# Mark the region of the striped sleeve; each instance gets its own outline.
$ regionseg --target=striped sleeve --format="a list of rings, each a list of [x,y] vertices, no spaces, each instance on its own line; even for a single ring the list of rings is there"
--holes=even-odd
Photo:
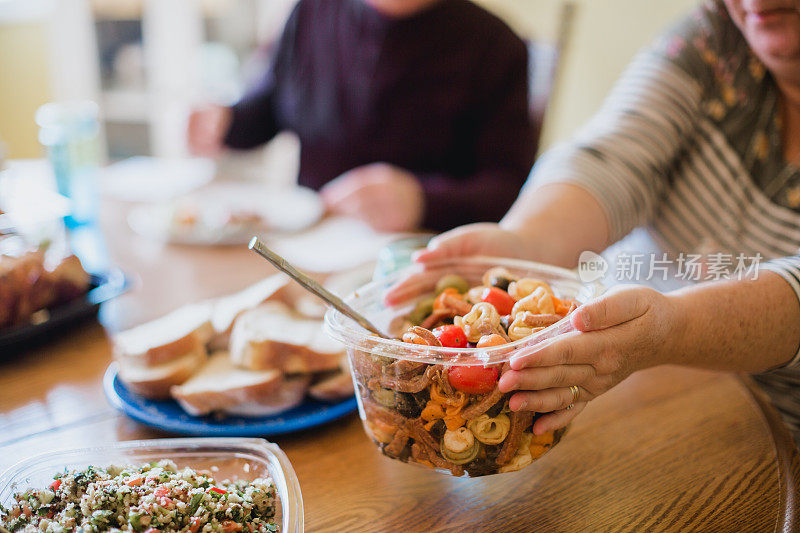
[[[761,269],[773,272],[781,276],[791,287],[794,291],[800,302],[800,255],[785,257],[771,260],[761,266]],[[786,364],[785,367],[800,367],[800,346],[797,352],[791,361]]]
[[[702,87],[682,69],[663,56],[651,51],[644,51],[636,57],[613,89],[600,110],[577,134],[569,143],[554,148],[541,157],[534,168],[531,178],[534,188],[547,183],[569,183],[585,189],[600,203],[607,217],[612,242],[619,240],[636,227],[649,221],[667,187],[667,173],[686,142],[690,143],[699,113]]]

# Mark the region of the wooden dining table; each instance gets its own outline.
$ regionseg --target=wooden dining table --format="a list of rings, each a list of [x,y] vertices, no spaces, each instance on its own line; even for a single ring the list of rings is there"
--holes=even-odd
[[[797,513],[800,466],[797,449],[773,408],[746,376],[674,367],[660,367],[636,373],[613,390],[590,403],[554,449],[522,471],[472,479],[452,477],[385,458],[364,433],[357,413],[313,429],[271,438],[286,452],[300,480],[307,532],[484,531],[501,532],[558,531],[794,531],[800,529]],[[56,449],[84,447],[101,443],[172,436],[137,423],[114,409],[104,397],[101,380],[111,360],[110,334],[161,315],[183,304],[236,291],[272,272],[267,264],[244,247],[194,247],[163,244],[131,233],[125,219],[129,204],[106,200],[100,221],[107,256],[133,280],[130,292],[104,305],[99,320],[86,321],[56,340],[18,354],[0,363],[0,471],[28,456]]]

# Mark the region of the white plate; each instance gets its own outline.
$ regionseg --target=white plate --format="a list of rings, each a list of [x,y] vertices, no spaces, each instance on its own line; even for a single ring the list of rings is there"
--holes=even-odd
[[[99,177],[102,195],[128,202],[165,202],[189,194],[210,183],[216,174],[216,164],[213,160],[205,158],[171,158],[136,156],[112,164],[102,169]]]
[[[264,185],[244,183],[227,183],[213,185],[179,199],[167,203],[142,205],[131,210],[128,217],[128,223],[134,231],[141,235],[170,243],[192,245],[245,245],[255,233],[265,238],[302,230],[315,224],[323,214],[324,208],[320,198],[314,191],[304,188],[272,188]],[[255,215],[256,219],[232,223],[228,221],[229,215],[247,213]]]

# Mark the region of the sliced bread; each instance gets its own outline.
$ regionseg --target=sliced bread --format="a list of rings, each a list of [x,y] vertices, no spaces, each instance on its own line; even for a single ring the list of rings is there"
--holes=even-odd
[[[324,401],[337,401],[354,395],[354,386],[352,377],[349,372],[338,372],[328,376],[314,384],[309,389],[309,395],[313,398]]]
[[[235,365],[248,369],[255,370],[276,369],[288,374],[318,372],[338,369],[342,361],[344,350],[341,344],[329,338],[323,330],[323,321],[301,317],[286,306],[277,302],[270,302],[243,313],[236,321],[231,335],[230,356]]]
[[[345,297],[361,286],[371,281],[374,270],[374,262],[352,269],[327,275],[315,274],[310,276],[322,284],[324,288],[341,297]],[[288,288],[281,293],[287,297],[278,300],[286,303],[300,314],[309,318],[322,319],[327,309],[324,303],[317,297],[311,294],[294,282],[290,282]]]
[[[227,346],[229,336],[235,319],[244,312],[268,301],[273,298],[280,298],[290,281],[289,277],[283,274],[276,274],[258,282],[237,293],[217,299],[213,302],[212,323],[215,333],[213,344],[217,346]]]
[[[308,386],[310,377],[285,378],[279,370],[254,371],[241,369],[233,364],[227,352],[217,352],[211,356],[206,365],[190,379],[181,385],[172,388],[171,394],[188,413],[199,416],[215,412],[246,416],[266,416],[292,408],[302,401]]]
[[[119,376],[129,389],[138,394],[151,399],[165,399],[170,397],[170,388],[179,385],[187,380],[201,368],[207,360],[207,353],[204,346],[198,346],[181,356],[159,365],[147,365],[142,361],[137,362],[129,359],[120,361]]]
[[[211,302],[200,303],[184,306],[160,318],[115,335],[112,339],[114,356],[123,366],[130,364],[142,367],[159,366],[181,358],[186,355],[205,348],[214,333],[211,321],[213,307]]]

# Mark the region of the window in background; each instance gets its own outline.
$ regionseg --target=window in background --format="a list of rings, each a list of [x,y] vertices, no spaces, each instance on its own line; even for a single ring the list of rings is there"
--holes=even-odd
[[[263,72],[271,47],[278,34],[264,29],[280,28],[294,2],[281,0],[92,0],[101,76],[101,101],[110,158],[118,159],[135,155],[186,156],[183,131],[189,107],[201,102],[231,103],[239,97],[247,79]]]
[[[108,8],[101,10],[95,9],[95,26],[101,77],[101,97],[109,157],[113,160],[137,154],[146,154],[150,152],[150,142],[147,111],[145,73],[143,60],[142,27],[141,12],[137,10]]]

